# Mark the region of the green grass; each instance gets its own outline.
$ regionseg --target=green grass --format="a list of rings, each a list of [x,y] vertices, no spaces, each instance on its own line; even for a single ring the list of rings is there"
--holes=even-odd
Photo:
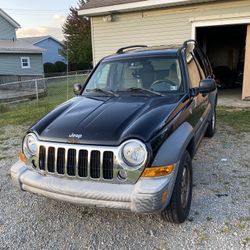
[[[66,101],[67,99],[67,80],[55,80],[54,82],[50,81],[48,85],[48,95],[44,97],[39,99],[39,104],[35,99],[30,101],[11,105],[0,105],[0,136],[3,131],[3,127],[10,125],[30,125],[53,109],[58,105]],[[233,130],[238,133],[243,132],[250,132],[250,109],[229,108],[225,107],[218,107],[217,114],[219,126],[224,124],[225,125],[232,127]],[[74,83],[79,82],[83,82],[85,79],[79,77],[74,79],[69,80],[69,94],[68,98],[73,97],[73,87]]]
[[[30,125],[53,109],[58,105],[66,101],[67,99],[67,80],[58,80],[53,82],[49,82],[48,87],[48,92],[47,96],[40,98],[39,99],[38,105],[36,99],[31,100],[26,102],[18,103],[16,104],[0,105],[0,132],[3,127],[10,125],[26,125],[24,124]],[[83,80],[82,76],[80,80],[78,76],[78,78],[69,80],[68,91],[69,95],[68,97],[69,99],[74,96],[73,91],[73,85],[79,81],[83,82],[84,78]]]
[[[250,109],[245,108],[243,109],[236,108],[218,107],[217,110],[217,119],[219,124],[223,124],[229,126],[237,133],[246,132],[250,132]]]

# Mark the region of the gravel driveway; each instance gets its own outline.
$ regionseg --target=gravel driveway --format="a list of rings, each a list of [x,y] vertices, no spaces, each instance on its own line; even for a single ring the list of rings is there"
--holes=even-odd
[[[25,128],[19,127],[8,127],[3,134],[0,134],[0,249],[142,249],[250,249],[250,152],[249,148],[250,134],[235,134],[230,128],[220,125],[216,135],[213,139],[204,139],[196,156],[193,163],[194,171],[194,181],[193,200],[189,220],[180,226],[162,222],[158,215],[139,215],[117,211],[88,208],[52,200],[19,191],[12,185],[9,173],[10,167],[17,159],[21,141],[20,136]]]

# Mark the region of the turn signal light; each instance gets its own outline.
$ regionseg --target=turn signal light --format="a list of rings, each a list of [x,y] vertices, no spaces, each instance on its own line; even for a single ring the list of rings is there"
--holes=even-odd
[[[25,163],[26,163],[26,159],[24,154],[21,152],[19,156],[19,159]]]
[[[174,165],[167,165],[169,166],[154,167],[150,168],[146,168],[143,173],[142,176],[145,177],[152,177],[163,176],[168,175],[172,173],[174,168]]]

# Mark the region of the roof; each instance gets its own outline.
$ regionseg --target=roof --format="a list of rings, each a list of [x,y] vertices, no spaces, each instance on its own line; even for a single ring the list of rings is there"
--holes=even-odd
[[[169,56],[175,56],[177,53],[179,49],[183,47],[183,45],[162,45],[158,46],[155,46],[143,48],[131,49],[127,50],[122,53],[118,53],[108,56],[104,58],[104,61],[117,60],[129,58],[137,58],[149,56],[164,56],[162,55]]]
[[[81,9],[86,9],[97,8],[106,6],[119,5],[117,4],[132,3],[142,1],[146,1],[144,0],[91,0],[85,4]]]
[[[17,40],[0,40],[0,53],[15,53],[20,54],[27,53],[36,54],[40,54],[44,52],[46,50],[37,47],[29,43],[23,41]]]
[[[18,38],[18,40],[27,42],[31,44],[36,45],[38,43],[43,41],[47,39],[51,39],[62,45],[64,44],[55,38],[49,35],[46,36],[42,36],[32,37],[26,37]]]
[[[208,2],[219,1],[217,0],[91,0],[88,2],[78,11],[79,15],[90,16],[95,16],[107,14],[110,14],[114,12],[130,12],[139,10],[152,9],[164,7],[169,7],[181,5],[195,4]]]
[[[1,16],[8,22],[13,26],[16,28],[20,28],[21,27],[19,23],[18,23],[4,11],[0,8],[0,16]]]

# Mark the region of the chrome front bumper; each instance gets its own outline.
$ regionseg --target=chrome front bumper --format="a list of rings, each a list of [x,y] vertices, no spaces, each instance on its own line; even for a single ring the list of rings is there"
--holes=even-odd
[[[141,177],[136,184],[117,184],[105,183],[94,181],[84,181],[76,179],[70,179],[47,175],[43,175],[31,169],[20,160],[11,167],[11,176],[13,181],[21,190],[30,192],[50,198],[83,205],[99,207],[122,209],[140,213],[151,213],[160,211],[169,203],[174,185],[176,169],[173,174],[164,177],[144,178]],[[167,192],[167,198],[165,198],[164,192]]]

